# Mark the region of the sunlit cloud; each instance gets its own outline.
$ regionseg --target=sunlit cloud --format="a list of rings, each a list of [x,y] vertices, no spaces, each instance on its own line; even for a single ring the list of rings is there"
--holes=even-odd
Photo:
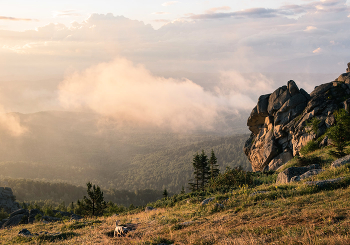
[[[169,23],[170,21],[171,20],[163,19],[156,19],[152,21],[160,23],[163,23],[161,22],[165,23]]]
[[[53,12],[53,16],[56,17],[62,17],[77,16],[81,16],[82,14],[78,12],[80,11],[74,10],[63,10],[61,11],[57,11]]]
[[[170,13],[168,12],[155,12],[151,14],[158,15],[166,15]]]
[[[221,11],[227,11],[231,10],[231,7],[227,6],[223,6],[221,7],[211,8],[205,11],[207,14],[214,13]]]
[[[316,49],[312,52],[315,53],[320,53],[321,52],[321,48],[320,47]]]
[[[236,72],[229,72],[223,73],[222,82],[216,89],[216,95],[203,89],[204,88],[190,80],[159,77],[153,74],[142,65],[136,65],[125,59],[119,58],[111,62],[93,66],[82,72],[75,72],[65,78],[59,87],[59,97],[62,104],[68,110],[88,109],[115,120],[121,123],[132,123],[142,126],[154,126],[172,129],[173,131],[204,130],[213,129],[213,125],[220,119],[223,112],[234,114],[240,109],[251,109],[255,103],[249,94],[263,92],[271,89],[262,75],[258,76],[251,82]]]
[[[166,2],[161,5],[163,6],[168,6],[173,5],[179,3],[179,1],[168,1],[170,2]]]
[[[26,128],[21,125],[19,117],[16,114],[12,113],[7,113],[4,108],[4,107],[0,105],[0,131],[3,132],[8,133],[8,134],[13,136],[16,137],[20,136],[27,131],[27,128]]]
[[[307,26],[305,30],[303,31],[310,31],[315,30],[318,28],[314,26]]]
[[[0,16],[0,20],[16,21],[40,21],[36,19],[22,18],[9,17],[5,16]]]

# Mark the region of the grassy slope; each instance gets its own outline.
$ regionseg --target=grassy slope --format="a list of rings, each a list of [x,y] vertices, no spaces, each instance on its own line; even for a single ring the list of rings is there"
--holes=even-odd
[[[333,159],[326,154],[326,150],[320,150],[311,154],[322,157],[323,168],[327,170],[318,176],[313,177],[314,180],[332,178],[341,176],[345,177],[340,184],[324,189],[306,186],[304,182],[277,186],[273,183],[278,173],[271,176],[261,177],[263,182],[271,182],[252,188],[242,187],[229,193],[210,195],[215,196],[215,200],[203,208],[199,204],[206,196],[189,197],[189,194],[178,195],[176,199],[161,200],[150,205],[159,206],[169,204],[169,207],[159,208],[152,212],[135,211],[135,212],[107,218],[99,218],[101,223],[89,223],[78,229],[69,228],[70,222],[45,225],[40,223],[15,227],[9,230],[0,230],[0,241],[6,241],[5,244],[13,244],[21,242],[26,242],[34,244],[39,240],[61,243],[85,244],[157,244],[162,242],[180,244],[350,244],[350,204],[349,200],[350,192],[350,164],[334,170],[328,167]],[[111,238],[106,235],[112,230],[116,219],[125,224],[130,223],[135,225],[136,229],[125,237],[119,238]],[[64,231],[65,233],[56,239],[52,236],[43,236],[31,240],[17,237],[17,232],[25,227],[32,232],[47,231],[51,233]],[[250,195],[257,191],[268,191],[262,194]],[[192,223],[186,226],[179,224],[190,220]],[[216,203],[224,204],[224,208],[217,208]],[[94,220],[86,220],[86,222],[91,222]]]

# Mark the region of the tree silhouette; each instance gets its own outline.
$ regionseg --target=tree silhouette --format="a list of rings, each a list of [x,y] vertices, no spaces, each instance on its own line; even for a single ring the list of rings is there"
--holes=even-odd
[[[104,200],[103,193],[100,188],[99,186],[92,185],[89,181],[87,184],[87,191],[88,197],[84,196],[83,200],[81,201],[78,200],[77,205],[78,203],[78,207],[83,215],[95,216],[99,216],[102,215],[104,210],[107,206],[105,201]]]
[[[217,163],[217,159],[215,155],[214,150],[211,151],[211,156],[209,160],[210,169],[209,173],[210,179],[213,179],[218,176],[220,171],[219,170],[219,165]]]

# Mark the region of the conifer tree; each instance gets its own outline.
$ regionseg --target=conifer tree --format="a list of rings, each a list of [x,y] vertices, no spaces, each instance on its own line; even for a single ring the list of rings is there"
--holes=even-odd
[[[199,190],[200,172],[200,157],[198,153],[197,152],[194,156],[192,163],[194,170],[194,174],[193,172],[194,178],[189,181],[194,181],[189,183],[190,187],[188,188],[192,191],[196,191]]]
[[[167,198],[168,197],[168,193],[166,189],[164,189],[163,194],[162,194],[164,198]]]
[[[79,209],[83,215],[97,216],[102,215],[104,210],[106,207],[106,203],[104,200],[103,193],[100,188],[101,187],[93,185],[89,182],[88,181],[87,186],[88,190],[87,191],[88,197],[84,196],[83,200],[81,201],[78,200],[77,204]]]
[[[210,169],[209,173],[210,179],[213,179],[218,176],[220,171],[219,170],[219,165],[217,163],[217,159],[215,155],[214,150],[211,151],[211,156],[209,160]]]
[[[209,174],[209,170],[210,170],[208,161],[208,157],[205,153],[203,149],[201,154],[200,156],[197,152],[194,156],[192,164],[194,169],[194,174],[193,172],[194,178],[191,180],[194,181],[189,183],[190,187],[189,189],[192,191],[196,191],[204,188],[205,184],[208,183],[209,178],[210,180]]]
[[[204,189],[205,184],[208,182],[209,178],[209,173],[210,167],[209,169],[208,157],[205,153],[203,149],[202,152],[200,156],[200,185],[201,189]]]

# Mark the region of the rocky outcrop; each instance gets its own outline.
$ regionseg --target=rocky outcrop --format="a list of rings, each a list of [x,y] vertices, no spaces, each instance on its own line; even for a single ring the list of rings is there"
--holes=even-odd
[[[313,164],[306,167],[292,167],[288,168],[282,172],[278,174],[276,182],[276,184],[286,184],[290,182],[295,181],[301,180],[300,177],[301,176],[304,174],[313,170],[321,170],[321,167],[317,164]]]
[[[300,149],[316,136],[307,129],[307,124],[312,118],[316,118],[320,120],[319,129],[319,135],[324,134],[328,128],[335,124],[333,112],[340,108],[350,109],[350,71],[339,76],[335,81],[318,86],[312,91],[310,95],[304,90],[298,88],[294,81],[289,81],[286,86],[282,86],[270,94],[260,96],[257,104],[253,109],[247,121],[247,125],[252,133],[245,144],[244,151],[248,158],[252,166],[253,171],[259,171],[276,170],[297,155],[299,155]],[[321,144],[327,144],[327,140]]]
[[[15,196],[14,196],[11,188],[7,187],[0,187],[0,210],[3,209],[8,213],[12,213],[12,212],[17,210],[20,209],[20,205],[16,202],[15,201]]]

